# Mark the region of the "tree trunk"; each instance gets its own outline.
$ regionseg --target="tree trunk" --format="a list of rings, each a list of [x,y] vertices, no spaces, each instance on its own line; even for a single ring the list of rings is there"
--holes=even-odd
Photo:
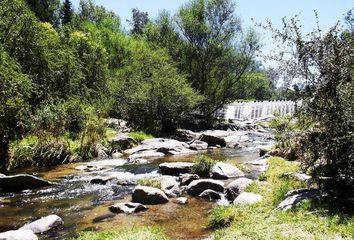
[[[1,139],[0,142],[0,173],[2,173],[6,172],[6,166],[8,157],[9,145],[9,141],[6,139]]]

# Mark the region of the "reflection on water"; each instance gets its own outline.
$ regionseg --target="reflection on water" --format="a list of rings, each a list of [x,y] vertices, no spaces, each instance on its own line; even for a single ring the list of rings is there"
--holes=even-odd
[[[137,226],[157,225],[165,229],[167,235],[175,239],[200,239],[210,234],[209,230],[205,227],[207,223],[207,214],[214,204],[195,198],[190,198],[188,205],[179,205],[172,202],[161,205],[150,206],[148,211],[130,215],[111,215],[108,208],[111,204],[119,202],[130,201],[133,186],[121,186],[113,182],[103,185],[89,184],[91,178],[98,175],[102,175],[102,171],[90,172],[80,172],[75,170],[76,164],[71,164],[45,169],[27,169],[21,171],[37,175],[56,182],[56,186],[30,191],[25,191],[18,193],[0,194],[0,232],[17,228],[28,222],[50,214],[56,214],[63,218],[65,226],[54,232],[41,236],[41,239],[61,239],[74,236],[78,231],[90,229],[104,230],[115,229]],[[126,171],[136,174],[157,172],[158,164],[162,162],[185,161],[191,161],[197,156],[176,156],[157,159],[146,165],[126,165],[106,170],[105,173]],[[225,157],[227,161],[239,163],[256,159],[259,155],[254,151],[248,151],[242,152],[230,149],[212,151],[208,154]]]

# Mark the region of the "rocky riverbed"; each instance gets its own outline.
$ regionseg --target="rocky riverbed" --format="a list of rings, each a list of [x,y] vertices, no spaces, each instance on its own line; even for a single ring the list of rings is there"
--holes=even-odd
[[[158,225],[165,229],[168,236],[179,239],[201,239],[210,235],[210,231],[206,228],[208,211],[216,204],[231,204],[248,183],[261,172],[265,170],[267,164],[265,158],[259,158],[259,151],[273,143],[273,139],[270,131],[256,124],[245,122],[236,126],[231,125],[223,130],[212,130],[201,132],[193,132],[181,129],[176,137],[167,139],[162,138],[146,140],[137,145],[135,141],[124,134],[120,134],[110,139],[112,145],[126,146],[110,153],[102,147],[99,154],[102,159],[84,163],[64,165],[48,169],[24,169],[19,173],[28,173],[49,181],[47,185],[34,186],[30,191],[30,186],[23,186],[24,189],[14,189],[13,193],[10,187],[4,187],[0,196],[0,232],[18,229],[24,225],[45,216],[56,214],[63,220],[63,224],[59,224],[55,229],[36,234],[42,239],[59,239],[74,236],[76,232],[84,230],[97,230],[122,228],[137,225]],[[209,177],[196,176],[190,173],[194,158],[201,153],[207,153],[211,155],[223,156],[226,160],[217,164],[212,169]],[[142,179],[151,179],[160,181],[162,189],[142,186],[138,186]],[[245,172],[235,167],[234,163],[243,164],[249,171]],[[242,202],[251,196],[247,195],[237,201]],[[8,179],[8,176],[0,176],[4,178]]]

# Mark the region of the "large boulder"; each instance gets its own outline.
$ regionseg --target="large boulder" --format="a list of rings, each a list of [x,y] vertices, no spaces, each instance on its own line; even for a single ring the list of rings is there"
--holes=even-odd
[[[44,217],[35,221],[25,225],[20,228],[22,230],[30,230],[34,232],[35,233],[43,233],[48,231],[54,228],[64,224],[63,220],[58,216],[56,215],[51,215]]]
[[[236,198],[233,202],[234,205],[250,205],[258,203],[262,201],[262,196],[257,194],[246,192],[244,192],[242,193],[236,197]]]
[[[318,199],[320,198],[320,194],[318,190],[316,189],[309,189],[305,188],[303,189],[299,189],[290,191],[285,195],[285,199],[278,205],[277,209],[280,210],[285,211],[289,210],[293,208],[302,202],[306,200]]]
[[[204,191],[198,196],[200,197],[207,200],[212,201],[220,200],[221,198],[222,197],[220,192],[217,192],[213,190],[208,189]]]
[[[188,185],[193,181],[196,180],[200,179],[198,178],[200,177],[196,174],[184,173],[186,174],[180,174],[179,178],[180,184],[181,186]]]
[[[50,182],[31,175],[23,174],[19,174],[21,175],[7,176],[0,176],[0,188],[5,192],[15,192],[28,189],[33,189],[50,186],[54,184]]]
[[[224,184],[222,181],[209,179],[202,179],[198,180],[195,180],[191,182],[188,186],[188,194],[194,196],[198,196],[203,192],[208,189],[213,190],[217,192],[223,192],[224,190]]]
[[[226,147],[226,142],[224,138],[222,137],[220,137],[209,134],[203,133],[199,138],[200,141],[205,142],[207,143],[209,147],[211,146],[215,146]]]
[[[134,190],[132,197],[132,201],[144,204],[161,204],[166,203],[170,200],[169,199],[163,191],[159,189],[150,187],[142,186],[137,186]]]
[[[168,197],[176,197],[180,195],[181,193],[181,191],[179,187],[179,183],[177,181],[175,177],[169,176],[163,176],[159,178],[156,179],[159,180],[161,183],[161,188],[165,193]]]
[[[138,212],[147,210],[148,208],[145,206],[139,203],[127,202],[129,203],[118,203],[109,207],[109,210],[114,213],[122,213],[129,214]]]
[[[193,141],[191,144],[190,142],[189,148],[193,150],[204,150],[208,148],[208,143],[198,140]]]
[[[191,130],[181,129],[177,129],[176,131],[176,135],[177,139],[181,140],[182,141],[192,141],[196,139],[198,139],[200,134],[192,131]]]
[[[134,138],[130,137],[126,134],[120,134],[112,138],[108,139],[108,141],[112,150],[119,150],[119,151],[128,149],[134,147],[137,143],[137,142]]]
[[[28,230],[21,230],[21,229],[19,230],[8,231],[6,232],[0,233],[0,240],[38,240],[37,236],[32,232],[34,231]]]
[[[242,177],[235,180],[228,184],[226,188],[227,196],[227,198],[231,201],[232,201],[240,194],[246,189],[246,187],[253,183],[253,180],[246,178]]]
[[[194,164],[189,162],[174,162],[170,163],[163,163],[159,165],[159,168],[162,174],[169,175],[175,175],[177,176],[184,173],[190,173]]]
[[[243,177],[244,175],[244,173],[234,166],[226,163],[220,162],[218,162],[211,168],[210,173],[210,177],[214,179],[225,179],[232,178]]]

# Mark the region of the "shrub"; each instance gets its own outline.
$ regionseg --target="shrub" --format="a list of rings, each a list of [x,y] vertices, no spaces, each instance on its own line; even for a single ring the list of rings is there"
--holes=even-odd
[[[145,178],[144,179],[140,179],[138,182],[139,185],[151,187],[160,189],[162,188],[161,185],[161,181],[157,179]]]
[[[217,160],[212,159],[212,158],[205,155],[202,155],[198,156],[192,168],[192,173],[194,173],[202,177],[209,177],[211,168],[215,165],[216,161]]]
[[[219,206],[213,209],[212,209],[209,215],[209,227],[216,229],[227,227],[231,224],[235,217],[234,215],[235,213],[233,210],[233,208],[228,206]]]

